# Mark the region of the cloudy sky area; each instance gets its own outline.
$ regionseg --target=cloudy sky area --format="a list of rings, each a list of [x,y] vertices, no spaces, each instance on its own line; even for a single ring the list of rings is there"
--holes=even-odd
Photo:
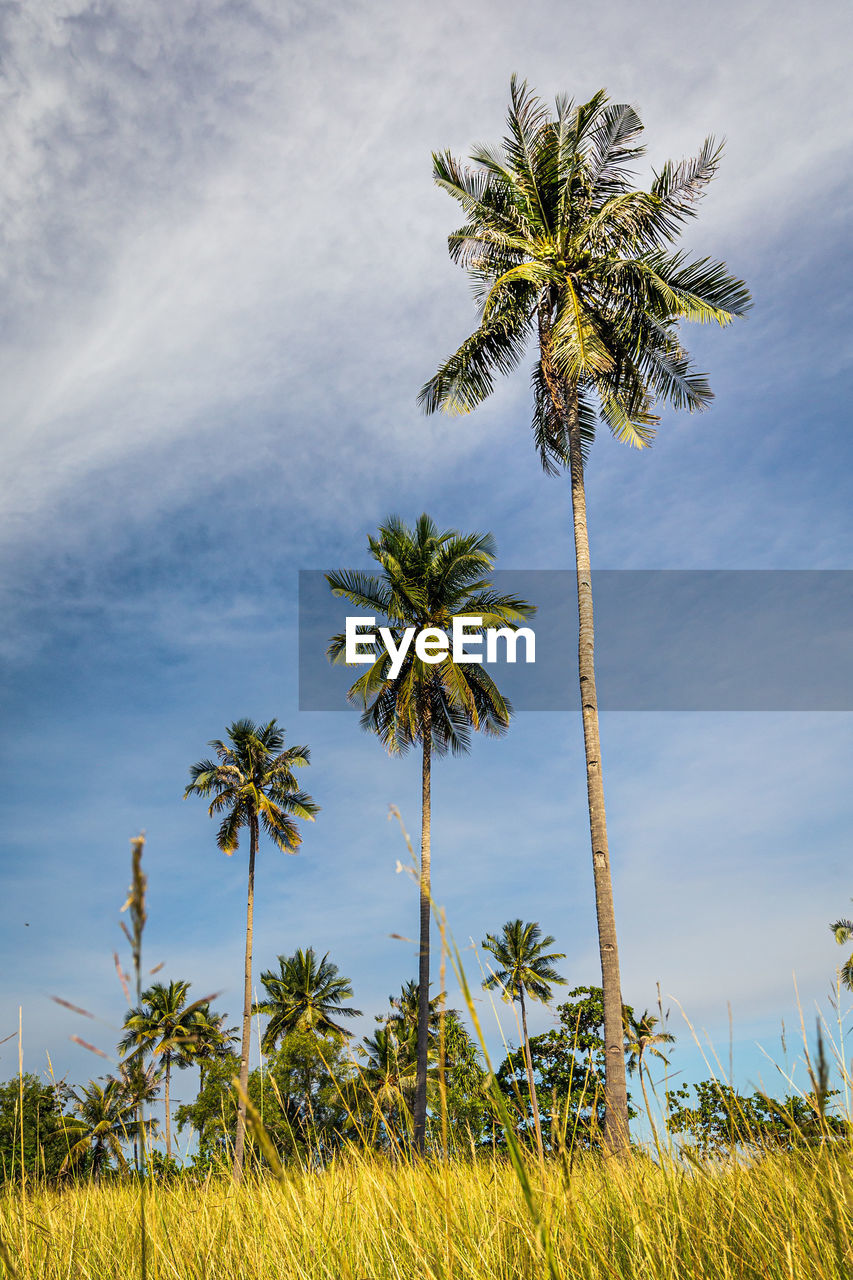
[[[30,2],[2,4],[1,273],[2,476],[3,852],[1,1040],[24,1014],[25,1066],[85,1078],[101,1066],[67,1038],[73,1032],[109,1047],[116,1036],[52,1006],[51,992],[85,1005],[116,1026],[124,1014],[112,963],[132,835],[145,828],[151,905],[146,958],[239,1011],[245,861],[220,855],[202,803],[180,800],[189,765],[232,718],[277,718],[314,756],[305,784],[323,808],[297,859],[265,849],[259,865],[255,955],[260,968],[300,945],[327,951],[354,982],[364,1030],[415,965],[412,946],[388,937],[415,931],[414,886],[393,869],[404,850],[386,808],[398,803],[412,831],[418,824],[418,761],[390,762],[349,713],[297,712],[296,571],[363,564],[366,533],[391,511],[496,533],[503,568],[557,569],[572,565],[568,484],[542,476],[528,438],[528,380],[520,372],[468,419],[421,418],[416,390],[475,323],[467,283],[445,252],[456,209],[430,182],[430,151],[499,139],[513,70],[543,93],[589,97],[600,86],[637,107],[647,127],[649,168],[696,150],[707,133],[728,137],[725,164],[686,243],[727,261],[755,293],[750,319],[724,332],[693,330],[687,338],[718,396],[703,418],[665,416],[655,449],[640,456],[601,436],[587,474],[594,563],[606,569],[851,569],[850,339],[848,6],[721,2],[705,12],[684,3],[525,4],[351,4]],[[728,1056],[730,1002],[738,1082],[773,1079],[755,1041],[777,1054],[780,1019],[795,1025],[794,972],[809,1025],[841,958],[826,923],[848,909],[853,721],[849,713],[606,713],[602,729],[625,998],[641,1008],[654,1002],[657,981]],[[434,888],[460,944],[522,914],[557,935],[571,985],[598,982],[579,720],[571,714],[526,712],[503,740],[435,770]],[[702,1065],[673,1004],[678,1068],[695,1079]],[[13,1042],[0,1050],[0,1076],[17,1069]]]

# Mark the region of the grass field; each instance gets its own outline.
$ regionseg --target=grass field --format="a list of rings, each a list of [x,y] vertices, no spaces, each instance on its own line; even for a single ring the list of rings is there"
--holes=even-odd
[[[148,1277],[176,1280],[338,1280],[508,1280],[547,1276],[649,1280],[782,1280],[848,1280],[853,1266],[853,1159],[846,1149],[824,1147],[810,1153],[764,1156],[746,1164],[701,1168],[665,1162],[663,1168],[641,1154],[603,1164],[588,1158],[568,1169],[553,1163],[543,1178],[530,1167],[535,1204],[529,1207],[514,1169],[502,1160],[396,1167],[378,1156],[344,1158],[325,1170],[248,1181],[238,1190],[225,1178],[196,1186],[185,1179],[152,1187],[148,1200]],[[127,1280],[140,1275],[139,1191],[132,1184],[110,1183],[5,1195],[0,1202],[0,1227],[7,1270],[29,1280]]]

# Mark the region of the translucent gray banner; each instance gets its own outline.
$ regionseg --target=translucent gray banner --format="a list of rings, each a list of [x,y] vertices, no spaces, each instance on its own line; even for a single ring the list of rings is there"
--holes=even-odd
[[[598,695],[601,710],[730,711],[853,711],[853,571],[604,571],[593,574]],[[573,570],[501,570],[490,576],[497,592],[518,595],[538,607],[529,625],[535,633],[535,663],[525,662],[521,643],[516,663],[507,662],[501,644],[498,661],[486,668],[517,711],[578,710],[576,581]],[[327,711],[347,709],[347,688],[368,668],[330,665],[325,653],[330,637],[345,630],[346,617],[361,617],[365,612],[332,595],[322,571],[306,570],[299,573],[299,710]]]

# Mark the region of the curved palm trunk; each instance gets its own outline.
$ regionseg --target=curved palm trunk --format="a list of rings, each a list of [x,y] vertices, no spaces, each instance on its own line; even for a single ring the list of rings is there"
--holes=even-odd
[[[420,931],[416,1084],[414,1106],[413,1138],[415,1150],[421,1154],[425,1146],[426,1127],[429,1014],[430,921],[431,825],[431,728],[428,708],[424,728],[422,778],[422,824],[420,880]]]
[[[254,814],[250,821],[250,845],[248,878],[246,940],[244,972],[244,996],[237,1124],[233,1173],[233,1181],[238,1184],[242,1178],[244,1158],[246,1119],[246,1100],[248,1087],[249,1059],[251,1032],[251,981],[252,961],[254,882],[255,860],[258,842],[258,827],[257,818]]]
[[[540,349],[543,372],[556,413],[568,429],[573,522],[576,563],[579,628],[578,666],[586,762],[588,804],[604,1009],[605,1073],[604,1148],[615,1153],[626,1149],[629,1141],[627,1087],[623,1039],[622,999],[604,797],[594,659],[594,620],[581,436],[576,390],[564,385],[550,358],[550,315],[545,304],[539,314]]]
[[[535,1086],[526,1016],[526,1008],[524,998],[524,992],[523,987],[520,991],[520,997],[526,1066],[531,1104],[533,1113],[537,1148],[540,1165],[544,1170],[544,1151],[542,1138],[540,1116]]]

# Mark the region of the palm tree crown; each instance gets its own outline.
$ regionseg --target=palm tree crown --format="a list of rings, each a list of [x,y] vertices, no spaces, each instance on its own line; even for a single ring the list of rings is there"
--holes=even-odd
[[[78,1091],[68,1091],[78,1118],[70,1135],[78,1140],[70,1147],[63,1165],[64,1171],[90,1151],[92,1156],[91,1173],[96,1181],[109,1166],[110,1158],[114,1158],[121,1169],[126,1170],[127,1163],[123,1150],[123,1143],[138,1136],[141,1125],[134,1115],[138,1100],[132,1091],[127,1089],[124,1082],[112,1076],[107,1076],[103,1085],[93,1080]],[[144,1122],[147,1131],[153,1127],[153,1121],[148,1120]]]
[[[202,1003],[187,1006],[186,999],[190,983],[185,981],[170,981],[168,985],[159,982],[142,992],[142,1005],[129,1010],[124,1019],[125,1034],[120,1045],[127,1058],[134,1059],[144,1052],[150,1052],[153,1056],[176,1063],[181,1058],[181,1065],[189,1065],[195,1050],[197,1019]]]
[[[495,956],[496,966],[485,980],[484,987],[501,989],[504,1000],[515,1001],[524,995],[547,1004],[551,997],[551,984],[565,984],[565,980],[554,967],[552,962],[565,958],[564,953],[546,952],[546,948],[554,946],[555,938],[550,935],[542,937],[540,924],[533,922],[525,923],[518,919],[505,923],[500,935],[488,934],[481,945]]]
[[[494,539],[490,534],[462,534],[455,530],[440,531],[431,517],[422,513],[413,529],[393,515],[368,540],[370,554],[382,568],[379,576],[356,571],[329,572],[326,576],[334,594],[387,619],[397,645],[405,628],[450,630],[454,617],[483,617],[483,627],[516,626],[535,612],[534,607],[515,597],[496,594],[488,580],[496,555]],[[428,737],[436,754],[465,751],[469,748],[471,727],[492,735],[504,733],[512,711],[482,664],[456,664],[449,653],[437,665],[423,662],[410,644],[400,673],[391,679],[389,653],[384,650],[349,690],[349,700],[363,704],[362,726],[376,733],[389,752],[398,754]],[[345,662],[345,635],[332,638],[327,654],[334,663]]]
[[[646,1058],[651,1055],[668,1065],[668,1060],[659,1046],[675,1043],[675,1036],[662,1029],[655,1031],[661,1021],[647,1010],[641,1016],[633,1015],[627,1018],[625,1026],[626,1036],[626,1049],[629,1054],[627,1068],[630,1074],[647,1067]]]
[[[748,309],[751,299],[743,282],[729,275],[723,263],[693,258],[671,248],[719,165],[722,149],[709,137],[694,160],[664,164],[647,191],[632,189],[630,165],[643,155],[641,120],[630,106],[610,103],[602,90],[581,106],[559,96],[555,114],[513,77],[507,135],[501,148],[480,147],[472,153],[473,168],[461,164],[448,153],[434,154],[434,180],[461,205],[467,221],[447,240],[452,258],[470,272],[481,307],[480,326],[423,388],[420,401],[427,411],[470,412],[490,394],[496,373],[508,373],[521,362],[530,337],[538,338],[539,359],[533,370],[535,442],[546,471],[568,464],[570,420],[578,420],[585,452],[595,436],[596,411],[617,438],[639,448],[650,443],[658,419],[653,410],[656,401],[668,401],[676,408],[701,409],[713,398],[706,376],[695,371],[677,333],[680,319],[725,325]]]
[[[348,1038],[351,1034],[333,1018],[361,1016],[360,1010],[344,1006],[343,1002],[352,999],[353,991],[350,980],[339,974],[338,966],[328,960],[328,953],[318,961],[313,948],[304,951],[300,948],[290,957],[278,956],[279,972],[268,970],[261,973],[261,982],[267,993],[267,998],[254,1006],[252,1012],[268,1015],[270,1020],[262,1040],[263,1052],[272,1052],[279,1041],[292,1031],[307,1031],[319,1036],[330,1034]]]
[[[420,1002],[419,984],[414,980],[410,980],[403,984],[399,996],[389,996],[390,1009],[386,1014],[378,1019],[385,1028],[389,1028],[399,1035],[403,1035],[416,1026]],[[440,998],[436,996],[428,1001],[430,1035],[438,1029],[440,1016],[439,1011]]]
[[[304,746],[284,747],[284,732],[274,719],[262,727],[249,719],[241,719],[228,726],[229,744],[217,739],[210,741],[218,760],[204,759],[190,768],[191,782],[187,785],[184,795],[214,796],[209,807],[210,816],[223,815],[217,838],[218,847],[229,856],[238,848],[240,828],[250,826],[255,819],[277,847],[287,853],[295,853],[303,837],[294,819],[313,820],[319,808],[305,792],[301,791],[293,770],[310,764],[310,751]]]
[[[416,1080],[417,1033],[414,1027],[404,1028],[380,1027],[370,1036],[363,1037],[363,1046],[359,1046],[359,1052],[366,1061],[361,1070],[365,1082],[381,1106],[408,1104],[414,1091]]]
[[[843,918],[830,924],[829,928],[832,932],[838,945],[846,945],[853,937],[853,921]],[[841,967],[840,972],[841,981],[847,990],[853,991],[853,952]]]
[[[193,1060],[202,1067],[217,1058],[227,1058],[232,1052],[230,1046],[238,1039],[236,1027],[226,1027],[227,1014],[211,1011],[209,1001],[200,1001],[194,1007],[194,1017],[191,1035]]]

